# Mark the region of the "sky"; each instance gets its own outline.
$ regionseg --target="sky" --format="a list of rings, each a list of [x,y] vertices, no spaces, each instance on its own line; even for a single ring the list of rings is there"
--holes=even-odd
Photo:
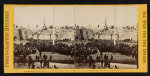
[[[57,26],[66,26],[64,25],[73,26],[74,24],[74,23],[80,26],[88,27],[89,25],[92,27],[97,27],[97,25],[101,25],[99,26],[102,27],[104,26],[105,19],[107,20],[107,24],[110,26],[115,24],[117,28],[118,27],[122,27],[127,25],[128,26],[136,26],[138,22],[138,7],[136,6],[43,6],[45,7],[38,6],[40,7],[35,6],[29,7],[29,6],[24,7],[16,6],[14,9],[14,24],[20,26],[26,27],[30,26],[31,27],[35,27],[37,24],[40,28],[41,27],[44,25],[44,19],[45,21],[46,26],[54,25]],[[115,7],[116,9],[116,17],[115,14]],[[114,23],[115,22],[117,23]]]

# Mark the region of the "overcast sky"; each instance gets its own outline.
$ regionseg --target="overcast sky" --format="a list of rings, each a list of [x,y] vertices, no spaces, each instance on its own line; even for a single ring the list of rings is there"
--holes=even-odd
[[[14,24],[18,25],[19,26],[23,26],[27,27],[28,25],[35,27],[36,25],[40,25],[38,26],[41,27],[44,25],[44,20],[45,18],[45,22],[46,26],[49,26],[54,24],[54,16],[55,18],[55,26],[65,26],[63,25],[73,26],[74,24],[74,18],[76,24],[82,26],[87,26],[91,25],[93,27],[97,27],[98,24],[103,27],[104,26],[105,18],[106,18],[108,26],[113,25],[114,25],[114,23],[115,7],[116,7],[116,26],[118,27],[122,26],[121,27],[126,25],[131,26],[136,26],[138,22],[138,10],[137,6],[103,6],[75,6],[75,18],[74,15],[74,6],[58,6],[52,7],[54,6],[36,7],[38,6],[34,7],[33,6],[31,7],[15,7],[14,10]],[[54,8],[55,10],[55,15],[54,12]]]

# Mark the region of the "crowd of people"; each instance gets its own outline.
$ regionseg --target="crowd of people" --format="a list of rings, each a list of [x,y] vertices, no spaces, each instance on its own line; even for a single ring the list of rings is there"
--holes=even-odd
[[[29,54],[27,61],[28,59],[28,65],[29,69],[33,69],[38,68],[38,69],[43,68],[49,68],[50,69],[51,68],[52,70],[52,67],[50,67],[50,63],[52,59],[52,58],[51,54],[49,57],[45,54],[41,56],[40,54],[38,55],[36,55],[34,60],[33,57],[30,55]],[[39,62],[41,64],[39,65],[35,65],[35,62]],[[57,69],[59,68],[55,65],[53,65],[53,68]]]
[[[108,57],[106,54],[103,57],[103,52],[108,52],[119,53],[125,55],[131,56],[137,58],[137,45],[130,46],[129,44],[125,44],[121,43],[114,45],[113,46],[113,42],[108,41],[104,41],[100,40],[91,41],[85,44],[83,43],[73,43],[70,45],[69,45],[62,43],[57,43],[54,45],[49,41],[38,41],[34,40],[36,41],[30,41],[23,45],[22,43],[20,44],[14,44],[14,56],[21,59],[16,60],[16,62],[23,62],[25,66],[25,62],[28,62],[29,65],[29,68],[35,68],[34,62],[30,54],[33,54],[39,51],[39,55],[36,55],[35,57],[35,61],[39,61],[41,65],[42,65],[43,62],[43,66],[39,66],[41,67],[41,68],[46,66],[49,65],[49,61],[53,60],[52,59],[52,56],[48,57],[48,56],[44,54],[43,57],[41,53],[44,52],[53,52],[61,54],[70,56],[77,59],[77,62],[89,62],[89,66],[93,66],[91,67],[95,68],[94,62],[95,62],[92,57],[92,56],[89,55],[96,54],[98,52],[100,52],[100,56],[98,56],[96,57],[97,61],[99,61],[102,65],[102,67],[110,67],[110,62],[113,61],[113,57],[112,55],[109,60]],[[26,57],[28,57],[28,61],[27,61]],[[55,68],[57,68],[56,66],[55,64]]]
[[[113,42],[108,41],[104,41],[100,40],[101,41],[95,41],[89,42],[86,44],[82,43],[80,44],[76,43],[72,43],[72,45],[68,45],[63,43],[58,43],[54,45],[50,42],[44,41],[35,41],[27,42],[25,45],[21,44],[15,44],[15,55],[21,54],[25,52],[26,54],[35,53],[35,50],[37,50],[41,52],[54,52],[59,53],[65,55],[78,56],[78,57],[82,55],[90,55],[98,52],[99,51],[100,53],[107,52],[119,53],[124,55],[128,55],[134,57],[138,56],[137,55],[137,45],[134,45],[130,46],[129,44],[125,44],[121,43],[114,45]]]
[[[94,65],[96,64],[94,63],[98,62],[102,65],[99,67],[103,68],[113,68],[118,69],[120,68],[116,65],[113,67],[111,67],[110,63],[113,61],[113,57],[112,54],[109,58],[108,55],[105,54],[104,56],[102,55],[97,55],[96,60],[94,60],[92,56],[89,56],[89,67],[93,69],[94,69],[99,66]]]

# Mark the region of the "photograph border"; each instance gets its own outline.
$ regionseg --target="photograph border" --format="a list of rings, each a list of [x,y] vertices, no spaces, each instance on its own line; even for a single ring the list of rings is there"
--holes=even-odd
[[[80,4],[74,5],[15,5],[5,4],[4,7],[4,73],[109,73],[132,73],[139,72],[143,73],[148,72],[148,48],[147,43],[148,45],[147,36],[147,4],[123,4],[115,5],[117,4],[104,5],[98,4],[100,5],[78,5]],[[39,6],[43,7],[48,6],[138,6],[138,58],[139,68],[137,69],[14,69],[13,66],[14,65],[13,60],[13,40],[14,40],[13,36],[14,28],[13,30],[14,24],[14,7],[16,6],[34,7]]]

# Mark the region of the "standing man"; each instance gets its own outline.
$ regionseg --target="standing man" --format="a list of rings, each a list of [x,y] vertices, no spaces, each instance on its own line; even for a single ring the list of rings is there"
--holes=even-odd
[[[113,61],[113,56],[111,55],[110,63],[111,62]]]

